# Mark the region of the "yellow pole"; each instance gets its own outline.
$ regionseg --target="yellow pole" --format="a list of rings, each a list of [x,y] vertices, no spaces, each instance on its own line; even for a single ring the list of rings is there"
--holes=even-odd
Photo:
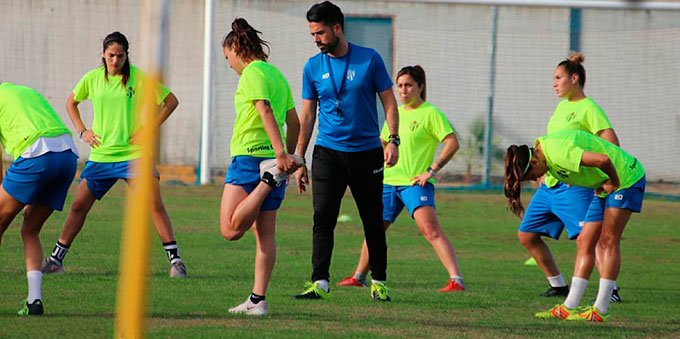
[[[151,200],[153,192],[154,180],[158,180],[153,176],[155,156],[157,149],[158,128],[156,121],[158,110],[156,103],[156,92],[163,67],[163,48],[165,35],[163,31],[167,29],[167,1],[162,0],[160,11],[155,0],[144,0],[142,4],[140,16],[140,61],[148,67],[149,74],[143,80],[141,88],[137,88],[138,96],[136,109],[142,127],[140,133],[142,154],[135,168],[135,181],[128,191],[121,245],[120,268],[118,284],[114,338],[142,338],[145,333],[150,244],[149,240]],[[157,44],[153,44],[154,31]],[[151,58],[155,53],[157,60]]]

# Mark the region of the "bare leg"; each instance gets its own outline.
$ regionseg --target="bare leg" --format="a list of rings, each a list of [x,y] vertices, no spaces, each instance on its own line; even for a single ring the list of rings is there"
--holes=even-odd
[[[260,182],[250,194],[247,194],[243,188],[237,185],[225,184],[222,198],[220,214],[220,227],[222,235],[228,240],[236,240],[240,239],[259,217],[261,205],[273,189],[264,182]]]
[[[365,239],[364,239],[360,253],[360,257],[359,262],[355,271],[355,272],[359,272],[365,274],[367,274],[369,270],[369,255],[367,245]],[[389,227],[390,227],[391,223],[387,221],[383,221],[383,225],[386,232]]]
[[[421,232],[430,243],[435,250],[440,260],[448,272],[449,276],[462,276],[455,251],[449,239],[443,231],[438,221],[434,207],[430,206],[424,206],[417,208],[414,212],[414,218]]]
[[[277,210],[271,211],[261,211],[257,219],[253,228],[253,232],[255,236],[256,242],[255,271],[253,288],[252,292],[259,295],[265,295],[275,263],[276,259],[275,224]]]
[[[92,194],[87,186],[86,179],[83,179],[78,186],[77,189],[74,201],[71,206],[63,228],[58,240],[61,243],[69,246],[81,230],[88,214],[96,199]]]
[[[2,240],[2,236],[11,223],[20,210],[26,205],[21,202],[17,200],[5,191],[0,183],[0,245]]]
[[[588,280],[593,270],[595,259],[595,248],[600,236],[602,229],[602,222],[587,222],[584,226],[577,240],[577,253],[574,268],[574,276],[577,277]]]
[[[21,231],[22,238],[24,246],[24,252],[26,267],[26,271],[40,270],[43,257],[43,253],[39,237],[39,233],[42,227],[54,210],[48,206],[39,204],[32,204],[34,205],[29,205],[26,211]]]
[[[542,239],[540,233],[518,231],[518,238],[522,244],[536,261],[538,265],[547,277],[553,277],[559,275],[560,272],[548,246]]]
[[[607,208],[605,211],[602,229],[598,244],[602,244],[602,256],[600,257],[602,264],[601,277],[610,280],[616,280],[618,276],[621,262],[620,241],[623,232],[632,211],[627,209]]]

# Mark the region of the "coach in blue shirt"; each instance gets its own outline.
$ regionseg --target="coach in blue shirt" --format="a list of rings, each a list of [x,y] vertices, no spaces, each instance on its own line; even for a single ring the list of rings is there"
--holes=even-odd
[[[301,118],[301,129],[296,152],[302,157],[306,152],[316,119],[317,103],[319,108],[319,123],[316,143],[313,150],[312,169],[314,220],[313,233],[313,265],[312,282],[307,284],[305,291],[294,297],[300,299],[320,299],[329,296],[329,269],[334,241],[334,231],[342,198],[349,185],[362,221],[369,253],[369,261],[372,279],[371,293],[374,299],[380,301],[390,301],[388,291],[385,286],[386,274],[387,249],[382,220],[382,194],[383,166],[391,166],[397,163],[399,146],[397,105],[392,89],[392,82],[381,57],[375,50],[349,43],[344,36],[344,16],[340,8],[327,1],[312,6],[307,14],[311,36],[321,52],[310,58],[304,68]],[[380,97],[390,133],[389,141],[383,150],[379,136],[380,132],[376,106],[376,92]],[[295,173],[299,192],[304,191],[307,181],[307,169],[303,167]]]

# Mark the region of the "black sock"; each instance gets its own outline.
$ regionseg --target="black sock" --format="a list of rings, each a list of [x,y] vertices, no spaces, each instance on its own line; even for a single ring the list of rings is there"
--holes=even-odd
[[[179,250],[176,241],[173,241],[169,242],[163,243],[164,250],[165,250],[169,260],[171,264],[181,260],[179,253]]]
[[[261,301],[265,300],[265,296],[264,295],[260,295],[253,293],[252,292],[250,296],[250,300],[253,304],[257,304]]]
[[[58,265],[62,265],[62,263],[70,247],[70,245],[65,245],[57,241],[57,242],[49,258],[52,261]]]

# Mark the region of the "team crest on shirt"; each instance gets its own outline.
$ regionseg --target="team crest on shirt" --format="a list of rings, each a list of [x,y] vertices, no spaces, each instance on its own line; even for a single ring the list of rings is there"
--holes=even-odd
[[[355,70],[350,70],[352,69],[348,70],[347,77],[348,80],[353,81],[354,78],[356,73]]]
[[[418,127],[418,121],[415,120],[410,124],[409,128],[411,132],[414,132]]]
[[[131,100],[135,93],[135,89],[132,86],[128,86],[126,95]]]
[[[330,74],[329,76],[329,73],[325,73],[322,75],[322,79],[326,79],[329,78]]]
[[[574,113],[576,112],[571,112],[567,117],[566,119],[568,122],[574,119],[576,114]]]

